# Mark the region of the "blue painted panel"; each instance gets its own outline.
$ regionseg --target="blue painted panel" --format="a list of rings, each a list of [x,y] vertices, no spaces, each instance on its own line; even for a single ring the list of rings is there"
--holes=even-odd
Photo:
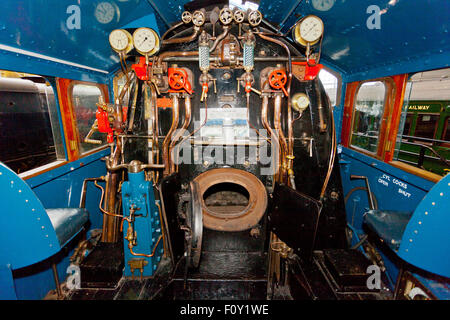
[[[296,14],[302,16],[313,14],[321,17],[325,25],[322,55],[349,74],[357,73],[375,68],[383,68],[390,64],[412,60],[417,61],[426,60],[428,56],[437,55],[450,52],[450,42],[449,33],[450,21],[448,17],[450,6],[449,1],[433,0],[386,1],[382,0],[358,1],[330,1],[335,3],[327,12],[318,10],[314,6],[315,1],[303,1],[288,20],[283,30],[287,30],[298,18]],[[263,10],[277,3],[277,13],[269,13],[276,21],[280,22],[280,17],[288,13],[291,2],[287,6],[285,1],[263,1],[261,5]],[[370,30],[367,26],[367,21],[371,13],[367,13],[367,8],[372,5],[376,5],[381,9],[380,28]],[[421,62],[418,67],[428,68]]]
[[[347,197],[352,188],[365,186],[363,180],[350,180],[350,175],[360,175],[368,177],[370,186],[378,201],[378,208],[384,210],[406,211],[413,212],[417,206],[434,183],[403,171],[390,165],[376,159],[367,156],[344,147],[339,147],[342,151],[339,156],[340,161],[341,175],[344,193]],[[348,197],[346,207],[347,217],[347,221],[352,222],[354,227],[358,229],[362,229],[362,214],[369,209],[366,191],[360,190],[354,192]]]
[[[418,267],[428,271],[445,277],[450,278],[450,208],[449,210],[450,202],[450,175],[447,175],[434,186],[419,205],[415,211],[404,232],[398,254],[404,260]]]
[[[0,206],[2,209],[0,213],[0,224],[4,229],[0,234],[0,240],[4,248],[9,248],[6,250],[0,250],[0,265],[10,264],[12,269],[16,269],[24,267],[43,260],[55,254],[61,249],[55,231],[49,218],[42,204],[29,186],[15,173],[2,163],[0,161],[0,188],[2,196],[0,198]]]
[[[133,253],[138,254],[151,255],[154,248],[161,234],[161,223],[159,219],[159,211],[155,204],[152,181],[145,181],[145,174],[143,171],[138,173],[128,173],[129,181],[124,182],[122,186],[122,195],[123,211],[125,216],[130,216],[130,207],[136,208],[135,216],[135,220],[132,224],[133,229],[136,234],[136,244],[132,247]],[[144,259],[147,263],[143,270],[143,276],[152,276],[161,258],[163,251],[163,242],[159,241],[158,246],[155,251],[155,253],[153,257],[132,255],[129,246],[129,241],[127,240],[128,230],[131,230],[128,221],[124,221],[123,225],[125,266],[124,271],[124,276],[132,276],[129,263],[130,260],[140,259]],[[140,274],[140,270],[134,270],[135,277]]]
[[[99,1],[83,1],[79,2],[70,0],[49,1],[39,0],[7,0],[2,2],[2,14],[0,18],[0,43],[12,47],[30,51],[56,58],[103,70],[109,70],[119,62],[117,55],[111,49],[108,42],[108,35],[114,29],[119,28],[136,19],[154,12],[148,1],[144,0],[122,1],[111,0]],[[77,5],[80,13],[80,28],[71,29],[67,23],[75,12],[67,9],[72,5]]]
[[[80,198],[82,182],[85,178],[92,177],[98,177],[106,174],[105,163],[99,159],[109,154],[109,148],[101,151],[32,178],[25,181],[30,185],[45,207],[78,207]],[[52,272],[48,263],[36,265],[31,271],[27,271],[14,278],[18,299],[42,299],[51,290],[55,288]],[[90,214],[90,228],[93,229],[102,227],[103,216],[98,208],[101,192],[92,183],[88,183],[86,202],[86,208]],[[67,276],[66,271],[70,263],[69,258],[77,244],[73,241],[68,245],[69,249],[68,253],[58,258],[57,265],[58,274],[62,282]]]

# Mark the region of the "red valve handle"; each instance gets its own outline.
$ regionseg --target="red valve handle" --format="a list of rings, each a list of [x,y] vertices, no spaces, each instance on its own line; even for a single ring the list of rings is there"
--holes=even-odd
[[[190,94],[192,94],[192,92],[190,84],[187,79],[188,79],[188,76],[186,72],[182,69],[171,69],[173,68],[169,69],[169,85],[173,90],[177,90],[178,91],[183,89]]]
[[[272,88],[277,89],[281,89],[284,93],[287,97],[289,95],[288,94],[284,86],[286,86],[285,85],[287,81],[287,76],[284,70],[278,69],[273,71],[272,71],[269,76],[269,83]]]

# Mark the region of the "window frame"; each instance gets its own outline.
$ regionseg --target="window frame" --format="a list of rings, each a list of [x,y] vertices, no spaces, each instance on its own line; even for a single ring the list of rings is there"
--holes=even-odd
[[[68,86],[66,92],[71,111],[71,117],[74,131],[75,141],[79,143],[76,144],[76,149],[77,159],[80,159],[90,155],[108,148],[110,146],[106,141],[105,144],[87,151],[85,152],[81,152],[81,146],[82,140],[80,136],[75,110],[75,105],[73,99],[73,89],[76,85],[80,85],[93,86],[99,88],[105,102],[105,103],[109,103],[109,98],[108,89],[106,85],[93,82],[89,82],[76,80],[72,80]]]
[[[350,122],[350,128],[347,140],[347,147],[351,149],[380,160],[383,160],[385,152],[388,134],[387,130],[389,130],[392,117],[394,98],[396,94],[396,86],[394,81],[389,77],[384,77],[382,78],[370,79],[359,82],[352,98]],[[356,109],[357,97],[362,85],[370,82],[382,82],[385,87],[385,91],[383,113],[381,119],[378,142],[376,152],[372,152],[370,151],[351,144],[354,127],[354,122]]]
[[[8,69],[1,69],[4,71],[15,73],[22,73],[44,78],[47,84],[49,83],[53,91],[54,96],[55,100],[55,111],[57,112],[59,129],[61,134],[62,145],[64,157],[64,159],[57,159],[49,163],[40,166],[17,174],[21,179],[26,180],[37,176],[45,173],[54,169],[61,167],[69,162],[68,155],[66,147],[66,139],[64,122],[62,120],[61,106],[57,81],[57,77],[50,77],[45,75],[12,70]],[[55,139],[54,135],[52,139]]]

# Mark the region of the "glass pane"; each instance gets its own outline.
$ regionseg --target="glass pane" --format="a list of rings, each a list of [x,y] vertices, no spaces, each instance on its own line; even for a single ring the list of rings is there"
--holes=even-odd
[[[319,78],[323,84],[324,88],[330,99],[331,105],[335,106],[336,104],[337,95],[338,89],[338,78],[323,68],[319,73]]]
[[[439,115],[419,114],[417,120],[415,132],[414,131],[414,136],[432,139],[434,138],[435,131],[436,131],[439,118]]]
[[[408,85],[410,92],[406,91],[404,106],[401,119],[400,124],[404,124],[404,131],[399,130],[394,156],[394,160],[398,160],[440,175],[444,175],[448,167],[440,158],[450,160],[450,152],[449,143],[443,141],[449,141],[450,137],[448,126],[448,118],[450,109],[447,104],[450,99],[450,68],[417,73],[411,76]],[[410,127],[409,135],[406,130],[408,126]],[[423,153],[423,158],[421,155],[421,149]]]
[[[384,108],[385,92],[386,91],[384,83],[379,81],[363,83],[358,92],[354,112],[351,141],[351,145],[361,148],[373,153],[376,153],[378,145],[378,141]]]
[[[41,76],[5,71],[0,71],[0,160],[17,173],[23,173],[58,160],[63,160],[65,157],[56,103],[53,89],[48,81]]]
[[[445,123],[445,128],[441,139],[446,141],[450,142],[450,118],[447,118],[446,125]]]
[[[97,130],[90,138],[90,139],[103,141],[101,145],[97,144],[85,143],[84,141],[96,119],[96,114],[97,108],[96,104],[99,100],[99,98],[102,94],[100,88],[94,85],[74,84],[72,91],[72,99],[79,136],[79,145],[81,154],[85,153],[102,145],[105,144],[106,139],[105,134],[99,133]]]

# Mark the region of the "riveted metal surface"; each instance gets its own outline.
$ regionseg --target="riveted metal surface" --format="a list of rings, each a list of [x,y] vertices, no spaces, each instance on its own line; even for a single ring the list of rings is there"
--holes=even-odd
[[[0,198],[0,225],[4,228],[0,234],[0,240],[3,247],[8,250],[0,249],[0,265],[10,264],[12,269],[18,269],[41,261],[57,253],[61,248],[54,229],[50,220],[42,204],[30,187],[11,170],[0,162],[0,188],[2,195]]]
[[[429,191],[425,197],[419,204],[413,214],[403,234],[398,254],[401,258],[410,263],[425,270],[450,278],[450,261],[448,258],[450,254],[450,234],[449,229],[450,223],[449,206],[450,184],[450,175],[448,174]]]
[[[258,223],[266,211],[268,202],[267,193],[264,186],[260,180],[252,174],[242,170],[231,168],[221,168],[207,171],[196,177],[194,181],[198,183],[201,202],[203,209],[203,221],[204,227],[215,230],[222,231],[240,231],[249,229]],[[237,184],[245,188],[249,195],[248,206],[242,211],[238,213],[224,216],[208,208],[204,200],[203,196],[208,189],[213,186],[222,183],[230,183]]]

